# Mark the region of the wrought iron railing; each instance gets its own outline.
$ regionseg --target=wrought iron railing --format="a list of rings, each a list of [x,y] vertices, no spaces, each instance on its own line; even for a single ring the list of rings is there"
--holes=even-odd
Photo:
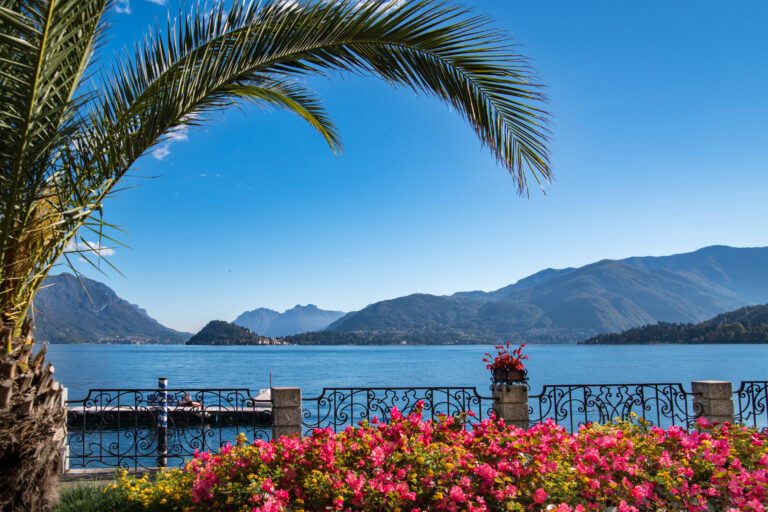
[[[742,381],[738,390],[734,392],[736,399],[734,415],[736,421],[752,427],[768,430],[768,381]]]
[[[529,412],[531,425],[550,419],[572,431],[584,424],[613,422],[616,418],[625,419],[632,419],[632,413],[657,426],[666,427],[673,425],[690,426],[701,413],[693,403],[693,394],[685,391],[681,383],[648,383],[642,384],[547,385],[543,386],[541,394],[529,396]]]
[[[159,389],[92,389],[83,400],[68,400],[68,426],[69,464],[70,468],[111,467],[139,468],[181,464],[196,451],[216,450],[226,442],[233,442],[239,432],[244,432],[249,439],[269,439],[271,435],[271,402],[253,397],[249,389],[169,389],[164,396]],[[530,425],[550,419],[572,431],[587,423],[608,423],[618,418],[629,419],[634,414],[655,425],[666,427],[673,425],[690,427],[701,412],[690,393],[679,383],[643,383],[633,384],[544,385],[540,394],[528,396]],[[316,428],[330,428],[337,431],[375,417],[384,422],[390,421],[393,406],[407,415],[421,400],[424,404],[422,415],[427,419],[434,419],[441,414],[456,416],[463,412],[473,412],[475,422],[489,417],[493,411],[493,397],[479,394],[475,387],[393,387],[337,388],[324,388],[319,395],[302,399],[302,426],[306,435]],[[736,392],[735,421],[759,428],[768,429],[768,381],[744,381]],[[162,428],[157,415],[165,408],[168,427]]]
[[[439,415],[456,416],[463,412],[472,412],[475,416],[474,420],[481,420],[489,416],[492,410],[492,397],[480,395],[475,387],[372,387],[370,388],[324,388],[318,397],[303,398],[302,422],[308,435],[315,428],[331,428],[335,431],[342,430],[348,426],[354,426],[364,420],[371,420],[375,417],[384,422],[389,421],[393,405],[406,416],[421,401],[425,402],[422,415],[425,419],[436,419]]]
[[[271,412],[269,402],[258,401],[248,389],[165,389],[166,404],[162,400],[163,394],[157,389],[91,389],[84,399],[67,401],[69,468],[121,467],[137,469],[169,465],[182,465],[195,451],[216,450],[227,442],[234,442],[238,433],[243,432],[251,439],[268,439],[271,435]],[[164,407],[167,413],[167,430],[158,425],[158,413]]]

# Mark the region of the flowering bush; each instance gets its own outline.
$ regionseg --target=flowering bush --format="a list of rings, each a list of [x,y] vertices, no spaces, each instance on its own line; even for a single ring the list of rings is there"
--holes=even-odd
[[[621,512],[653,510],[704,512],[708,510],[764,511],[768,496],[768,436],[762,432],[726,424],[715,428],[701,420],[699,430],[687,431],[676,426],[665,430],[643,422],[585,426],[572,435],[550,421],[523,431],[492,419],[475,424],[472,430],[465,429],[464,417],[424,421],[419,410],[405,418],[394,409],[389,425],[373,421],[337,434],[329,430],[316,430],[308,438],[286,437],[270,442],[258,440],[249,445],[241,435],[234,446],[225,446],[217,454],[199,453],[183,469],[160,472],[154,481],[123,476],[104,492],[118,494],[141,510],[225,511],[269,512],[289,510],[295,512],[315,510],[419,512],[428,511],[598,511],[614,505]]]
[[[497,355],[493,356],[489,353],[484,354],[483,362],[487,363],[486,368],[491,371],[503,369],[504,370],[515,370],[522,371],[525,369],[523,361],[528,359],[528,355],[522,355],[522,350],[526,345],[522,344],[516,349],[510,352],[511,343],[509,342],[505,345],[498,345],[494,347],[497,351]]]

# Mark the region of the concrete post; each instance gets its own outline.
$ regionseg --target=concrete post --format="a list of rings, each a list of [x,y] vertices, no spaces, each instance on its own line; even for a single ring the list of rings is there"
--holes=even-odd
[[[691,384],[694,395],[694,410],[709,421],[719,423],[727,422],[734,423],[734,407],[732,385],[730,381],[709,381],[693,381]]]
[[[277,439],[282,436],[288,436],[296,434],[301,435],[302,431],[302,418],[301,411],[302,401],[300,388],[290,387],[273,387],[271,390],[272,414],[273,423],[272,428],[272,435],[273,439]]]
[[[527,430],[529,426],[528,391],[528,386],[523,384],[495,384],[492,386],[493,408],[499,418],[502,418],[506,424],[515,426],[522,429]]]

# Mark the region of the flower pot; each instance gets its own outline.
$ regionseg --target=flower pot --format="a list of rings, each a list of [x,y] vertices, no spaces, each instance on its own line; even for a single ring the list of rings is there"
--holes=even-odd
[[[526,372],[525,370],[518,370],[514,368],[498,368],[493,370],[493,380],[494,384],[509,384],[527,381]]]

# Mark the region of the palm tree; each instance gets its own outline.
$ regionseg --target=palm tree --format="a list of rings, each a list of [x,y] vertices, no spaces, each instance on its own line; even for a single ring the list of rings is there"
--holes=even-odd
[[[524,57],[513,51],[509,38],[486,18],[439,0],[369,0],[270,0],[255,4],[188,9],[164,30],[156,29],[136,46],[135,55],[102,68],[91,58],[104,32],[103,14],[109,9],[110,0],[0,0],[0,281],[0,510],[36,510],[47,505],[46,492],[60,465],[64,413],[58,386],[45,363],[44,348],[33,358],[33,330],[29,315],[31,301],[52,267],[66,258],[73,246],[98,257],[98,244],[86,247],[83,232],[106,238],[102,207],[135,161],[176,130],[204,123],[209,113],[240,103],[264,104],[293,111],[313,126],[336,153],[343,148],[335,127],[316,97],[302,83],[303,76],[347,72],[376,76],[392,84],[438,97],[465,117],[481,140],[513,177],[521,194],[526,193],[529,176],[541,183],[550,180],[547,121],[542,94]]]

